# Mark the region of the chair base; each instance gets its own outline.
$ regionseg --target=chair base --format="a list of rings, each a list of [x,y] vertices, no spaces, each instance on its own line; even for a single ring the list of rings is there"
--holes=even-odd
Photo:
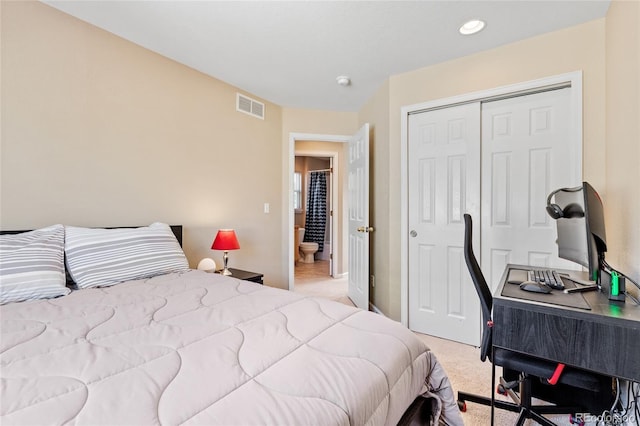
[[[523,425],[526,419],[532,419],[543,426],[558,426],[553,422],[542,415],[545,414],[573,414],[585,411],[581,407],[573,406],[541,405],[531,405],[531,383],[530,379],[524,379],[521,383],[521,391],[520,396],[507,387],[506,381],[501,377],[501,384],[506,390],[509,395],[515,402],[504,401],[491,398],[459,391],[458,394],[458,405],[461,411],[466,411],[466,401],[486,405],[492,407],[491,420],[492,426],[494,421],[493,417],[493,408],[496,408],[518,413],[519,415],[515,425],[519,426]]]
[[[541,414],[564,414],[571,413],[571,415],[582,411],[574,406],[572,411],[568,407],[548,406],[533,406],[530,408],[526,408],[514,403],[498,400],[494,400],[492,405],[496,408],[518,413],[520,413],[515,424],[519,426],[523,424],[529,418],[544,426],[557,426],[557,424],[546,418]],[[484,405],[491,406],[491,398],[463,392],[458,392],[458,404],[461,411],[466,411],[461,406],[465,406],[467,401]]]

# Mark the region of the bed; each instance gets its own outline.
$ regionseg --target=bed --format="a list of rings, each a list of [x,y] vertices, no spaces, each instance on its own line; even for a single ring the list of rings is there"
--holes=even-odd
[[[410,410],[418,403],[430,407],[432,423],[457,425],[463,423],[448,378],[434,354],[408,329],[384,316],[338,303],[185,267],[186,259],[181,260],[177,269],[102,285],[95,275],[126,277],[120,265],[130,262],[137,273],[146,268],[132,253],[126,254],[126,261],[111,262],[103,275],[93,259],[110,257],[82,230],[74,248],[70,227],[63,227],[66,238],[63,255],[74,283],[58,296],[5,302],[0,307],[0,424],[115,424],[274,425],[389,425],[416,421]],[[145,243],[143,258],[161,250],[160,263],[169,264],[184,255],[169,226],[159,224],[172,250],[165,250],[155,241]],[[11,269],[3,259],[3,280]],[[107,232],[108,246],[119,246]],[[90,271],[84,277],[78,264]]]

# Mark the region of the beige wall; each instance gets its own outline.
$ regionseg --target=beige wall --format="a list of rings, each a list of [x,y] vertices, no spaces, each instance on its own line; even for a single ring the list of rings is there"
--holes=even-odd
[[[362,110],[359,118],[361,122],[368,121],[382,131],[374,136],[377,144],[380,137],[389,139],[389,148],[377,147],[374,151],[389,154],[376,161],[374,181],[379,182],[388,182],[388,191],[378,191],[388,198],[387,202],[376,205],[376,239],[385,231],[388,250],[374,253],[376,270],[382,269],[380,263],[388,259],[389,265],[388,274],[376,273],[375,304],[386,314],[396,320],[400,319],[400,249],[400,194],[403,189],[400,184],[401,165],[400,110],[404,106],[546,77],[579,70],[583,70],[584,122],[584,178],[588,180],[597,188],[604,188],[606,176],[602,161],[606,154],[605,135],[605,19],[599,19],[585,24],[554,32],[451,61],[391,77],[389,83],[388,96],[384,86]],[[388,115],[385,117],[386,102],[388,102]]]
[[[294,172],[297,172],[301,174],[301,183],[302,187],[301,196],[302,209],[298,212],[294,212],[294,226],[304,227],[305,217],[304,213],[305,205],[305,193],[306,189],[305,186],[304,177],[306,166],[306,157],[296,156],[294,160]]]
[[[230,266],[263,272],[268,284],[287,287],[281,266],[284,253],[279,247],[282,236],[282,108],[266,101],[266,120],[260,120],[235,111],[235,98],[237,89],[126,41],[38,2],[6,2],[2,1],[2,103],[0,228],[5,229],[29,229],[56,223],[90,226],[142,225],[157,221],[184,225],[184,248],[192,267],[203,257],[212,257],[221,264],[221,253],[209,250],[218,227],[236,227],[241,249],[230,253]],[[270,214],[263,213],[263,203],[270,203]]]
[[[283,143],[288,147],[289,137],[289,133],[294,133],[332,135],[353,135],[358,129],[358,114],[354,112],[339,112],[308,109],[294,109],[285,107],[282,111],[282,117]]]
[[[640,282],[640,118],[640,18],[640,2],[613,1],[606,17],[606,64],[607,68],[606,89],[606,187],[605,199],[608,250],[607,257],[608,262]]]

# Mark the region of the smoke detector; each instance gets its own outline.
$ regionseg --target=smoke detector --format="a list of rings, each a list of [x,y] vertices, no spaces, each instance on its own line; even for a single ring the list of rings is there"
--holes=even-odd
[[[347,76],[338,76],[336,79],[338,85],[345,87],[350,85],[351,83],[350,78]]]

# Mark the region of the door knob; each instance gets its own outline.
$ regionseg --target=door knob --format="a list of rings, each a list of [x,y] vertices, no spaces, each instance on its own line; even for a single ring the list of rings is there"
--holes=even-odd
[[[372,227],[358,227],[357,230],[359,232],[373,232],[374,230],[374,228]]]
[[[417,236],[417,232],[415,230],[411,230],[410,232],[410,236],[415,238]]]

